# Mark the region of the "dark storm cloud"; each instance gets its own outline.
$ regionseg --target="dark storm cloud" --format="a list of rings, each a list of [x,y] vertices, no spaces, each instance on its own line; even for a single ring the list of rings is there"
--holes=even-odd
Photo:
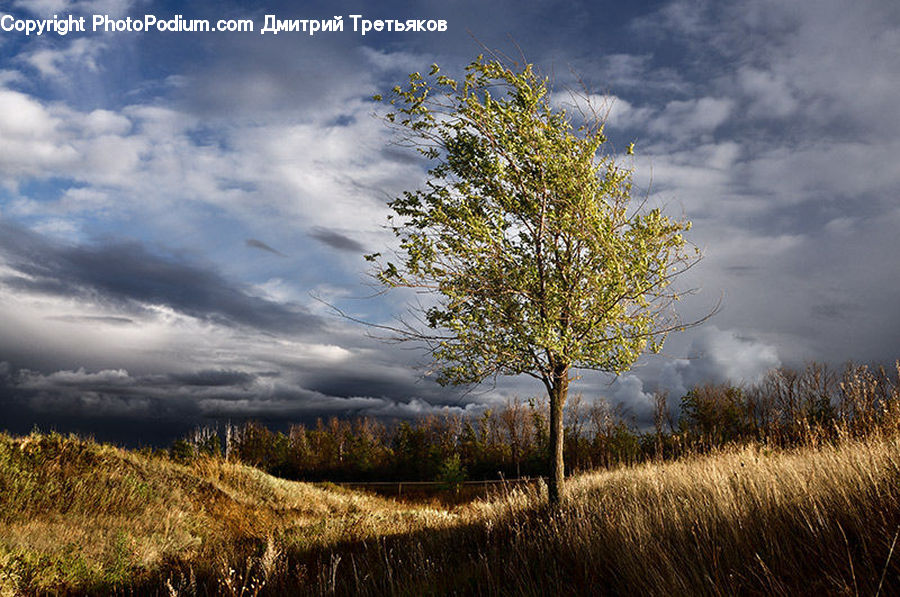
[[[245,245],[248,247],[258,249],[264,251],[269,252],[282,257],[286,257],[285,254],[275,249],[269,245],[259,240],[250,238],[245,241]]]
[[[435,384],[425,383],[416,384],[414,380],[406,379],[399,379],[399,375],[372,371],[345,372],[341,375],[315,375],[305,384],[313,391],[326,395],[344,398],[359,396],[372,396],[394,400],[399,400],[412,395],[420,395],[430,402],[439,403],[444,402],[451,398],[452,393],[438,388]]]
[[[121,371],[106,371],[92,374],[82,371],[61,371],[46,376],[29,370],[13,371],[9,363],[0,363],[0,428],[15,434],[26,434],[36,427],[42,431],[54,430],[81,433],[92,436],[101,441],[111,441],[134,447],[145,445],[166,446],[175,438],[183,435],[203,420],[196,403],[175,397],[151,396],[149,390],[163,378],[138,380]],[[158,390],[169,393],[173,387],[169,386]]]
[[[171,379],[176,382],[184,385],[195,386],[219,387],[226,386],[240,386],[249,384],[253,382],[255,377],[248,373],[238,371],[222,370],[205,370],[184,374],[175,374],[171,375]]]
[[[185,262],[153,255],[138,243],[122,242],[90,246],[74,246],[52,243],[39,235],[6,223],[0,223],[0,254],[17,274],[7,274],[1,281],[7,286],[22,292],[49,294],[66,297],[91,298],[99,302],[109,302],[132,308],[147,304],[164,305],[184,314],[203,320],[228,325],[242,325],[272,332],[278,331],[296,333],[313,332],[321,327],[320,320],[300,306],[278,303],[251,295],[247,289],[226,279],[216,271]]]
[[[846,320],[851,318],[860,312],[860,305],[852,303],[822,303],[812,305],[811,310],[813,317],[825,320]]]
[[[38,421],[41,429],[88,432],[100,439],[133,446],[149,444],[163,446],[195,427],[229,421],[235,424],[248,419],[260,420],[279,429],[292,423],[312,424],[317,418],[337,415],[345,417],[368,416],[390,420],[441,412],[446,407],[463,411],[478,410],[478,405],[466,402],[404,397],[397,394],[403,383],[383,388],[393,397],[373,397],[362,392],[336,396],[303,387],[294,380],[273,380],[272,371],[250,372],[211,369],[177,374],[132,375],[122,369],[91,372],[83,369],[55,371],[47,374],[29,370],[14,370],[8,363],[0,362],[0,428],[26,434]],[[379,388],[379,376],[375,373],[371,379],[358,373],[351,383],[375,389]]]
[[[71,323],[90,323],[116,325],[130,325],[135,324],[135,320],[126,317],[110,316],[90,316],[70,315],[49,316],[46,319],[53,321],[59,321]]]
[[[357,253],[361,253],[366,250],[360,243],[355,240],[333,230],[322,227],[316,227],[309,233],[313,238],[330,247],[338,250]]]
[[[753,275],[757,273],[759,268],[755,266],[743,265],[734,265],[725,267],[725,271],[735,276],[749,276]]]

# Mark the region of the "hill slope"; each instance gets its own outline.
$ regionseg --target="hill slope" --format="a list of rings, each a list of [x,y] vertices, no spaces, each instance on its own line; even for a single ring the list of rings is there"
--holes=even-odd
[[[791,594],[816,592],[834,594],[897,594],[900,590],[900,558],[895,544],[900,527],[900,437],[889,435],[776,453],[761,447],[736,448],[719,454],[579,476],[571,481],[563,508],[551,511],[538,491],[519,491],[452,510],[410,506],[337,488],[282,481],[245,466],[209,460],[188,467],[76,438],[35,434],[19,440],[0,435],[0,592],[11,594],[47,591],[181,594],[388,593],[547,594],[564,592],[606,594]]]
[[[62,590],[109,591],[146,582],[158,582],[161,575],[182,569],[216,575],[236,561],[252,561],[252,555],[276,541],[297,550],[332,544],[340,540],[356,540],[447,524],[453,517],[427,508],[412,509],[389,500],[336,488],[280,480],[247,466],[210,459],[185,467],[162,457],[154,457],[71,436],[33,434],[21,439],[0,434],[0,588],[24,590]]]

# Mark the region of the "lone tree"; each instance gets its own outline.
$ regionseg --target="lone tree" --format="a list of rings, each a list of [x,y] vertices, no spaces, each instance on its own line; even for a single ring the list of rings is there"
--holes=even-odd
[[[424,188],[407,191],[389,203],[394,213],[388,219],[400,245],[393,263],[376,254],[365,257],[376,264],[375,277],[387,287],[407,287],[428,294],[414,321],[400,321],[398,339],[422,341],[436,363],[439,384],[472,384],[500,375],[526,374],[542,381],[550,400],[549,499],[558,503],[564,479],[563,448],[563,410],[574,369],[590,369],[614,373],[626,371],[645,350],[659,351],[668,332],[684,327],[671,308],[678,295],[670,290],[670,282],[699,258],[699,253],[686,251],[682,233],[690,228],[690,222],[672,220],[658,210],[631,206],[632,170],[621,167],[604,151],[603,117],[583,114],[579,125],[550,101],[549,83],[528,64],[520,67],[480,56],[466,68],[464,81],[443,76],[434,64],[428,76],[412,73],[406,86],[396,86],[388,97],[374,96],[390,106],[385,119],[402,132],[400,143],[416,148],[431,163]]]

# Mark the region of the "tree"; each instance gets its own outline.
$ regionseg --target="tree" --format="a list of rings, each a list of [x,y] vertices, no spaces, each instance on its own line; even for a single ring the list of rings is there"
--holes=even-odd
[[[467,67],[461,82],[443,75],[435,64],[427,76],[414,72],[405,86],[396,86],[388,97],[374,96],[390,106],[385,120],[401,132],[399,143],[415,148],[431,163],[425,187],[408,191],[390,202],[389,224],[399,241],[396,263],[376,254],[366,257],[377,265],[374,275],[385,286],[412,288],[426,295],[413,320],[399,320],[397,339],[422,341],[436,364],[439,384],[472,384],[494,376],[526,374],[541,381],[550,399],[550,453],[549,498],[557,503],[563,483],[563,410],[574,369],[590,369],[615,373],[626,371],[645,350],[659,351],[667,333],[684,326],[671,308],[678,295],[670,290],[671,280],[695,262],[700,253],[688,253],[682,233],[690,228],[690,222],[671,220],[658,209],[631,208],[632,172],[601,151],[606,141],[603,117],[584,113],[579,124],[551,102],[548,80],[539,76],[530,63],[521,67],[479,57]]]

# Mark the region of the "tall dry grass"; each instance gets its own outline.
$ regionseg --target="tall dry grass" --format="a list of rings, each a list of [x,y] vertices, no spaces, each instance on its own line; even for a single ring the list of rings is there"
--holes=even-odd
[[[0,589],[5,594],[53,592],[184,595],[383,594],[653,594],[729,595],[734,594],[900,594],[900,459],[900,435],[874,432],[865,439],[846,434],[836,441],[778,451],[752,445],[665,463],[648,464],[574,477],[560,509],[549,509],[541,490],[513,491],[451,510],[416,507],[336,488],[283,481],[243,466],[208,459],[187,467],[72,438],[33,435],[21,440],[0,436]]]
[[[21,439],[0,434],[0,595],[55,592],[68,593],[153,592],[166,587],[166,581],[200,584],[218,592],[229,577],[222,570],[244,570],[246,583],[258,583],[259,562],[278,562],[282,545],[290,545],[299,550],[315,549],[347,540],[356,541],[448,524],[447,513],[409,507],[393,501],[336,488],[280,480],[245,465],[204,458],[188,466],[71,436],[34,433]]]
[[[663,464],[651,464],[576,477],[570,484],[566,500],[559,510],[549,509],[537,492],[517,492],[495,501],[472,506],[460,526],[379,544],[378,548],[345,557],[333,583],[316,586],[316,591],[360,594],[409,593],[526,594],[646,594],[655,595],[808,594],[887,595],[900,593],[900,554],[894,553],[900,528],[900,438],[881,435],[862,440],[849,438],[841,444],[774,452],[755,446]]]

